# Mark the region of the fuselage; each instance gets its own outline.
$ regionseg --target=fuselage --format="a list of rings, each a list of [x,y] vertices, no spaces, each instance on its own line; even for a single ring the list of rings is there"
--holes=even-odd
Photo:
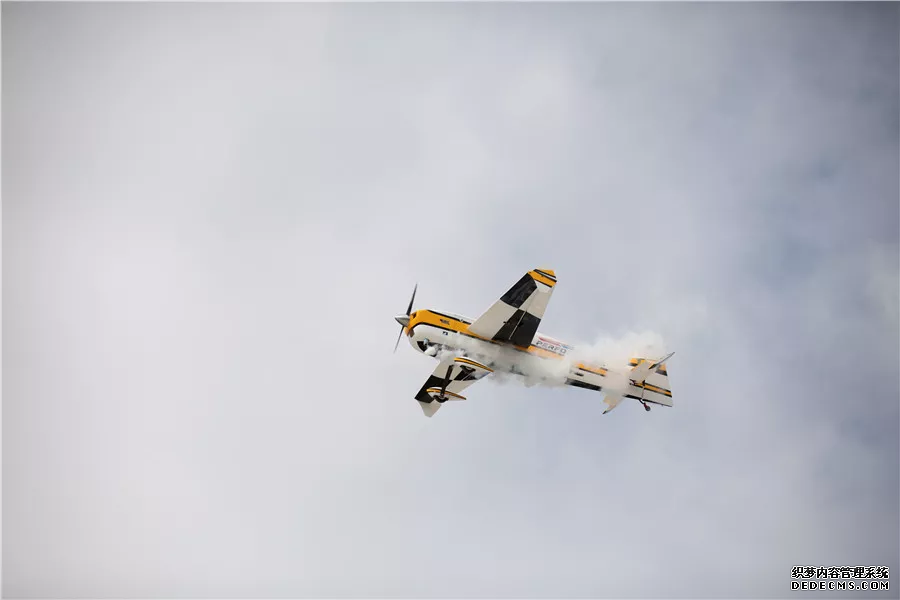
[[[530,346],[524,347],[498,343],[469,332],[471,320],[456,314],[423,309],[412,312],[407,330],[407,335],[411,345],[418,351],[431,355],[429,349],[435,347],[442,349],[476,351],[484,359],[499,353],[502,349],[509,349],[539,358],[559,360],[572,351],[573,347],[551,337],[539,332]]]
[[[634,386],[619,370],[610,370],[605,366],[587,364],[574,359],[575,347],[538,331],[529,347],[517,346],[484,338],[469,331],[470,320],[457,314],[421,309],[410,314],[407,335],[410,343],[417,351],[436,358],[444,351],[460,351],[497,371],[524,376],[527,382],[564,384],[599,391],[614,385],[623,392],[625,397],[645,400],[671,406],[671,397],[664,368],[659,369],[662,379],[657,380],[655,385],[650,381]],[[643,358],[632,358],[628,363],[632,367],[641,363]]]

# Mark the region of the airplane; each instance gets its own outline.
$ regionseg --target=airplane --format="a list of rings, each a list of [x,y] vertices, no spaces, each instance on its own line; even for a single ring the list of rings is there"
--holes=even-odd
[[[457,314],[423,309],[412,311],[418,284],[414,288],[406,313],[394,317],[401,327],[394,351],[405,333],[413,349],[438,359],[439,363],[415,397],[427,417],[432,417],[447,400],[466,400],[461,393],[473,383],[493,373],[510,373],[526,377],[526,384],[556,380],[570,386],[604,392],[605,414],[616,408],[625,398],[638,400],[649,413],[651,404],[672,407],[672,396],[665,363],[675,352],[656,360],[639,357],[631,358],[625,370],[576,362],[566,358],[574,354],[575,348],[537,331],[557,281],[554,270],[542,268],[530,270],[484,313],[473,321]]]

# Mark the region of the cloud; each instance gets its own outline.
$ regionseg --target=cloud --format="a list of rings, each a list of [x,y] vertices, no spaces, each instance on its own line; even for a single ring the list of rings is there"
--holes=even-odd
[[[897,5],[877,4],[616,5],[192,5],[16,4],[4,7],[4,514],[3,591],[6,596],[525,597],[783,597],[794,565],[898,564],[900,346],[897,335],[898,165]],[[540,329],[610,362],[632,352],[675,353],[669,368],[675,406],[646,413],[634,402],[604,416],[602,395],[578,389],[479,382],[433,419],[425,419],[412,397],[433,369],[435,359],[392,345],[412,287],[420,283],[415,306],[478,316],[529,268],[553,267],[560,278]]]

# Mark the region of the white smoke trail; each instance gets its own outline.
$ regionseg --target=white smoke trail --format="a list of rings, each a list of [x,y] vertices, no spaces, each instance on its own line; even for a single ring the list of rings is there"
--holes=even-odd
[[[661,336],[654,332],[629,332],[619,337],[603,336],[592,344],[577,344],[562,360],[544,359],[528,355],[525,360],[518,358],[525,374],[526,384],[530,383],[548,386],[564,385],[567,378],[573,368],[580,364],[592,367],[604,367],[607,373],[604,385],[606,389],[625,392],[629,386],[630,358],[658,358],[663,356],[665,345]]]
[[[454,350],[443,349],[437,355],[440,360],[452,356],[467,356],[493,364],[496,368],[492,378],[499,383],[518,382],[530,387],[536,385],[553,387],[564,385],[572,369],[579,364],[608,369],[604,387],[612,390],[625,391],[630,383],[627,374],[631,369],[628,361],[632,358],[658,358],[664,355],[665,346],[662,337],[653,331],[629,332],[619,337],[604,336],[591,344],[579,344],[560,359],[547,359],[498,346],[488,348],[481,342],[457,333],[452,333],[443,341]]]
[[[595,343],[578,345],[571,355],[575,360],[588,364],[610,368],[627,367],[630,358],[658,358],[663,356],[665,351],[665,345],[661,335],[651,331],[643,332],[629,332],[618,338],[608,337],[599,338]]]

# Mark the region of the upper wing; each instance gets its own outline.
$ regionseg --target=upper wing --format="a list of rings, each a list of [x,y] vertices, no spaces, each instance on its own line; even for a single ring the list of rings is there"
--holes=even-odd
[[[458,357],[450,356],[440,361],[433,373],[415,396],[426,416],[430,417],[439,409],[441,404],[447,400],[466,400],[460,393],[474,382],[493,372],[489,367],[466,357]]]
[[[521,347],[528,347],[534,338],[556,283],[555,271],[544,269],[534,269],[525,275],[483,314],[470,325],[468,331],[482,337],[500,342],[508,342]]]

